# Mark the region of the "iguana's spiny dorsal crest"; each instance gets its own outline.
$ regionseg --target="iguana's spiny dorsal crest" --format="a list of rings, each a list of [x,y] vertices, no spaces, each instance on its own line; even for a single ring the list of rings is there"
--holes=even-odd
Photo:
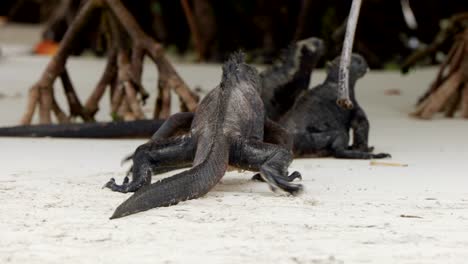
[[[242,82],[246,82],[252,85],[257,89],[260,89],[260,81],[259,77],[258,72],[255,68],[245,63],[245,54],[241,52],[237,52],[232,54],[228,60],[223,65],[222,79],[220,85],[222,89],[225,87],[232,87]]]

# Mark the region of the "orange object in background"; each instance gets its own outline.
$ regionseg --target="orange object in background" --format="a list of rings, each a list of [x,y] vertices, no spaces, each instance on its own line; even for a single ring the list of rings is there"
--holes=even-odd
[[[7,19],[5,16],[0,16],[0,26],[4,25],[6,23]]]
[[[56,53],[59,44],[53,41],[47,40],[43,40],[35,46],[34,53],[34,54],[43,55],[53,55]]]

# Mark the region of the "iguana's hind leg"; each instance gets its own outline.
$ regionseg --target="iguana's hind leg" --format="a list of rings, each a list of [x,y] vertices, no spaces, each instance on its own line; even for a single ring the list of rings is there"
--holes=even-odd
[[[126,176],[123,184],[121,185],[116,184],[114,179],[112,179],[104,186],[111,189],[111,190],[124,193],[136,191],[142,187],[151,183],[152,174],[156,174],[165,172],[176,169],[187,167],[191,165],[194,158],[196,147],[195,142],[190,134],[186,134],[186,135],[152,141],[142,145],[137,148],[133,156],[132,180],[130,182]]]
[[[273,144],[281,146],[289,150],[292,150],[292,143],[293,139],[291,135],[281,126],[277,123],[267,118],[264,125],[264,142]],[[290,182],[294,181],[296,179],[302,179],[300,172],[295,172],[285,178]],[[252,177],[252,180],[265,182],[259,172]]]
[[[263,180],[267,182],[272,190],[280,189],[294,195],[299,193],[303,189],[303,185],[290,183],[290,180],[301,176],[299,172],[295,172],[289,176],[287,169],[292,161],[292,156],[291,152],[280,146],[252,140],[240,140],[239,142],[231,147],[230,163],[246,170],[259,171]]]
[[[194,113],[190,112],[180,112],[170,116],[152,136],[150,141],[156,141],[154,140],[172,137],[179,134],[185,134],[189,132],[194,115]],[[126,162],[133,159],[133,154],[129,155],[122,160],[122,164]],[[128,171],[127,175],[131,173],[133,169],[133,165]]]

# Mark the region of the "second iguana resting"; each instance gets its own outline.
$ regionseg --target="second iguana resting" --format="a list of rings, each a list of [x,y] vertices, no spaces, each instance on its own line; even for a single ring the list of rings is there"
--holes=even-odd
[[[326,79],[322,84],[308,91],[298,98],[293,107],[278,121],[291,135],[292,148],[295,156],[333,156],[338,158],[361,159],[383,158],[391,156],[385,153],[372,154],[373,148],[368,146],[369,126],[369,122],[363,109],[356,100],[355,93],[355,85],[358,79],[364,76],[368,70],[368,66],[364,58],[354,53],[351,58],[351,62],[349,70],[349,86],[350,98],[354,107],[351,109],[346,109],[339,106],[336,102],[339,95],[338,83],[339,61],[339,57],[334,60],[328,67],[328,71]],[[353,130],[353,144],[349,147],[350,131]]]
[[[259,95],[260,87],[260,81],[256,69],[243,62],[242,54],[235,54],[224,64],[221,84],[206,96],[199,105],[192,121],[190,131],[184,135],[166,138],[160,138],[139,146],[133,156],[132,181],[126,179],[122,185],[116,184],[114,180],[109,181],[105,186],[116,192],[136,192],[117,208],[111,218],[117,218],[158,207],[174,205],[181,201],[198,198],[212,189],[223,176],[230,165],[241,169],[259,171],[262,179],[268,183],[273,190],[280,189],[292,194],[296,194],[302,189],[302,185],[290,183],[294,179],[300,175],[296,172],[289,176],[287,169],[292,160],[292,153],[279,145],[264,143],[265,113],[262,101]],[[151,184],[152,174],[166,168],[183,167],[193,163],[192,168],[176,175]]]

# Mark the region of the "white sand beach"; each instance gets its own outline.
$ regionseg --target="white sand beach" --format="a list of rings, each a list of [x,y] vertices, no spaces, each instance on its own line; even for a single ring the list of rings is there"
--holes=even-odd
[[[404,166],[383,166],[364,160],[353,161],[328,158],[295,160],[289,169],[302,172],[305,191],[300,197],[292,197],[271,193],[266,184],[250,181],[252,173],[229,172],[211,192],[201,199],[184,202],[172,207],[155,209],[113,221],[108,219],[115,208],[129,196],[100,188],[112,177],[122,180],[129,164],[121,166],[119,161],[145,140],[97,140],[0,138],[0,263],[293,263],[466,263],[468,256],[468,143],[465,137],[468,133],[468,120],[436,118],[432,121],[414,120],[407,115],[435,75],[436,69],[423,69],[403,77],[397,72],[372,71],[358,83],[357,95],[371,122],[370,142],[378,152],[389,152],[394,157],[381,161],[408,165]],[[25,108],[28,90],[42,72],[49,58],[6,54],[0,60],[0,126],[17,124]],[[71,77],[83,101],[93,88],[104,66],[104,60],[84,57],[72,59],[69,63]],[[175,64],[179,74],[191,85],[210,89],[220,81],[220,65],[191,65]],[[150,115],[155,97],[156,73],[154,66],[148,63],[145,68],[144,85],[152,93],[145,111]],[[109,121],[107,96],[102,102],[98,118]],[[321,82],[325,76],[323,70],[313,74],[314,83]],[[401,95],[386,95],[385,90],[398,89]],[[61,87],[57,84],[56,93],[64,103]]]

